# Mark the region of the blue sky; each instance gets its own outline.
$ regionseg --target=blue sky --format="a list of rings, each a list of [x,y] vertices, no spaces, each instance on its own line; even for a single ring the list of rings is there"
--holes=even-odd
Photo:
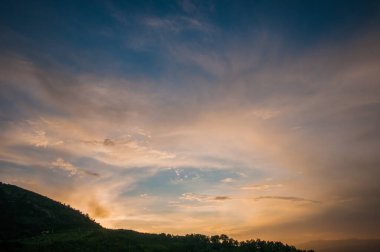
[[[239,239],[260,238],[296,242],[319,239],[362,238],[379,238],[379,187],[377,181],[379,174],[379,138],[380,64],[379,45],[380,1],[184,1],[3,1],[0,10],[0,55],[0,175],[2,181],[22,186],[69,204],[89,214],[106,227],[134,229],[146,232],[227,234]]]

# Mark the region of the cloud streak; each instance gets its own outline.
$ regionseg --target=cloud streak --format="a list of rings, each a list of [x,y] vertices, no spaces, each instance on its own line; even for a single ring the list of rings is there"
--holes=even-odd
[[[51,163],[51,168],[54,169],[60,169],[65,171],[70,175],[68,176],[81,175],[83,174],[88,175],[95,176],[99,176],[99,174],[94,172],[83,170],[78,168],[74,166],[70,163],[65,161],[61,158],[58,158],[57,160]]]

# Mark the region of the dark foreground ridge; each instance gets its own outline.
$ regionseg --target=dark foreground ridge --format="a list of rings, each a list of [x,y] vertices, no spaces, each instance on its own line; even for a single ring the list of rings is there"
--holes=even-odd
[[[0,183],[0,251],[116,251],[139,252],[206,252],[210,251],[233,252],[303,252],[306,250],[299,250],[292,246],[286,245],[280,242],[263,241],[258,239],[239,242],[225,235],[215,235],[211,237],[199,234],[192,234],[184,236],[176,236],[168,234],[151,234],[141,233],[129,230],[112,230],[103,228],[88,216],[70,207],[33,192],[11,185]]]

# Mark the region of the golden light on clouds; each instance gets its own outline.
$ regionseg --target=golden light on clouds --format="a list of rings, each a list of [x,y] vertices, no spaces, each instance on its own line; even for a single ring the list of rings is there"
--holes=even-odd
[[[210,18],[190,19],[170,16],[163,20],[154,16],[138,15],[129,23],[141,28],[133,33],[111,15],[113,21],[122,27],[116,32],[106,26],[99,30],[103,37],[91,51],[71,50],[58,47],[37,56],[20,48],[14,53],[0,51],[0,128],[0,173],[2,181],[22,186],[66,203],[87,213],[105,227],[133,229],[146,232],[228,234],[238,239],[259,238],[292,242],[329,238],[377,238],[380,233],[378,216],[379,200],[379,152],[380,56],[378,31],[369,26],[339,44],[316,39],[314,47],[291,42],[299,37],[280,35],[274,29],[233,29],[240,36],[226,36],[221,27]],[[127,29],[119,44],[104,48],[109,38]],[[28,40],[20,39],[20,45],[30,46]],[[67,53],[48,57],[62,50]],[[116,53],[114,47],[123,49]],[[93,54],[100,58],[91,59]]]

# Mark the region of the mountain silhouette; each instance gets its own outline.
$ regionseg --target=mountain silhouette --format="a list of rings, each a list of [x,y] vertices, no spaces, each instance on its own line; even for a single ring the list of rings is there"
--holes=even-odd
[[[88,229],[101,228],[101,226],[79,211],[41,195],[15,186],[1,183],[0,186],[0,221],[1,225],[0,234],[0,240],[29,237],[38,235],[76,229]]]
[[[102,227],[87,215],[66,205],[38,194],[13,185],[5,184],[0,182],[0,251],[52,251],[56,252],[63,251],[117,251],[140,252],[209,252],[213,251],[228,252],[307,252],[289,245],[277,242],[258,240],[250,240],[239,242],[225,235],[208,236],[199,234],[193,234],[181,236],[166,234],[153,234],[141,233],[130,230],[118,230],[106,229]]]

